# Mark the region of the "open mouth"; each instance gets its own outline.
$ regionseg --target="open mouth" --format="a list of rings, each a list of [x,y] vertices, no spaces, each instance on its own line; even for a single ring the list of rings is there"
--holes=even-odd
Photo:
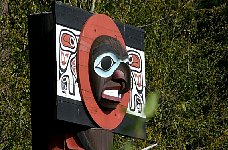
[[[105,88],[105,89],[102,93],[102,98],[115,102],[120,102],[122,97],[122,94],[119,93],[119,91],[121,87],[122,86],[116,86],[112,87],[109,87]]]
[[[104,98],[112,101],[119,102],[121,101],[121,98],[122,94],[120,94],[119,95],[118,90],[104,90],[102,93],[102,98]]]

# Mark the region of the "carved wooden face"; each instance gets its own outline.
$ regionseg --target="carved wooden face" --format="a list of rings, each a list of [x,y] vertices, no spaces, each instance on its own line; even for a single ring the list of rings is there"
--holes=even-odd
[[[125,43],[121,33],[119,29],[113,20],[109,17],[103,14],[95,14],[88,19],[84,25],[82,30],[80,34],[78,46],[77,57],[77,71],[80,94],[82,99],[89,114],[94,121],[99,127],[110,130],[114,129],[119,126],[125,116],[128,105],[130,98],[130,69],[128,63],[128,56],[127,52],[125,48]],[[106,121],[111,120],[113,121]]]
[[[129,91],[130,87],[130,69],[128,63],[129,63],[127,51],[125,49],[120,43],[120,42],[112,37],[108,36],[100,36],[95,39],[92,45],[90,54],[89,59],[89,77],[92,91],[95,99],[100,108],[104,110],[110,110],[115,109],[117,105],[121,102],[123,95],[124,94]]]

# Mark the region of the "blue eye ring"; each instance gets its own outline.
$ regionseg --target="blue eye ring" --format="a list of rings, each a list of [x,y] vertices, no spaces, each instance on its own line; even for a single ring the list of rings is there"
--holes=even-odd
[[[94,62],[94,71],[100,76],[104,78],[110,77],[119,66],[121,62],[128,64],[129,63],[129,59],[127,58],[123,60],[121,60],[114,54],[110,52],[106,52],[108,53],[104,53],[97,57]],[[103,68],[101,62],[102,64],[102,59],[106,57],[110,57],[110,61],[111,61],[110,67],[107,68],[109,69],[105,69]]]
[[[106,53],[104,53],[97,57],[94,62],[94,71],[100,76],[105,78],[110,77],[113,73],[118,67],[120,63],[119,59],[118,58],[114,53],[108,52]],[[110,65],[111,66],[107,68],[109,69],[106,69],[102,68],[102,59],[106,57],[109,57],[111,62]]]

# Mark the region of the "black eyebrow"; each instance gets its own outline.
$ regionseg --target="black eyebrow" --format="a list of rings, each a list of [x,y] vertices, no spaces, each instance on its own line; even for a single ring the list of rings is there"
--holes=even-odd
[[[107,44],[102,44],[104,45],[100,45],[93,49],[92,51],[92,55],[100,55],[104,53],[109,52],[113,53],[118,56],[119,59],[120,53],[120,52],[109,45]],[[102,50],[99,50],[100,49]]]

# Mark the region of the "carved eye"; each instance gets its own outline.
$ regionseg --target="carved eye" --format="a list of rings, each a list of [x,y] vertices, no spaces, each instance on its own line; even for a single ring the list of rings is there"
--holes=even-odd
[[[100,62],[96,67],[97,68],[99,68],[103,70],[104,71],[109,71],[111,68],[116,62],[114,62],[114,61],[110,56],[106,56],[102,58]]]
[[[112,53],[108,52],[109,53],[104,53],[97,57],[94,62],[94,71],[100,76],[105,78],[110,77],[117,68],[119,65],[120,61],[116,55]]]

